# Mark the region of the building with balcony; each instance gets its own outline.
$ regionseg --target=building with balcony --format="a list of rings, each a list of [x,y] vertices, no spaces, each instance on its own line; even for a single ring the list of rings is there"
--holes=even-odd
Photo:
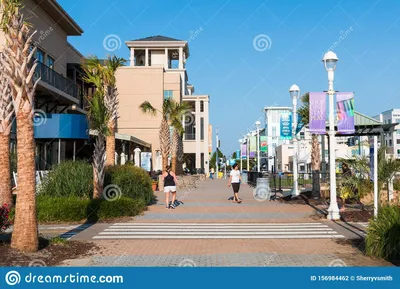
[[[162,111],[163,98],[171,97],[178,102],[186,101],[191,104],[192,110],[186,113],[183,123],[185,128],[184,141],[185,166],[192,169],[202,169],[208,173],[209,139],[209,95],[194,95],[194,85],[188,84],[188,76],[185,64],[190,55],[188,42],[163,36],[153,36],[125,42],[130,52],[130,65],[118,68],[116,75],[119,98],[119,117],[117,125],[118,133],[133,135],[151,144],[152,160],[152,169],[161,170],[161,160],[159,140],[159,129],[162,117],[159,111],[156,116],[143,114],[139,108],[140,104],[147,100],[158,110]]]
[[[387,147],[387,153],[391,155],[395,158],[400,159],[400,109],[391,109],[380,114],[374,117],[374,118],[383,123],[387,125],[393,125],[394,127],[390,131],[385,133],[382,140],[383,144]]]

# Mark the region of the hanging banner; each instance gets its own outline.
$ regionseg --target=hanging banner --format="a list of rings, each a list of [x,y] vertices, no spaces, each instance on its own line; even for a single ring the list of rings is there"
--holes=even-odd
[[[247,154],[247,144],[242,144],[241,147],[241,154],[242,158],[246,158]]]
[[[251,136],[250,139],[250,152],[256,152],[257,150],[257,137],[255,136]]]
[[[151,159],[152,153],[148,152],[141,152],[141,166],[144,170],[149,171],[151,171]]]
[[[240,160],[241,158],[240,149],[236,150],[236,160]]]
[[[354,115],[354,96],[353,92],[339,92],[336,94],[337,110],[337,122],[338,120],[337,127],[339,134],[355,134]]]
[[[254,151],[250,151],[249,157],[251,158],[255,158],[256,154],[256,152]]]
[[[265,136],[260,136],[260,151],[263,152],[267,152],[267,137]]]
[[[303,123],[302,118],[300,114],[298,114],[297,121],[296,133],[295,133],[296,135],[301,131],[305,124]]]
[[[326,134],[326,92],[309,92],[309,127],[310,133],[315,134]]]
[[[280,138],[281,140],[290,139],[292,138],[292,113],[290,112],[283,112],[285,113],[281,113],[280,124]]]

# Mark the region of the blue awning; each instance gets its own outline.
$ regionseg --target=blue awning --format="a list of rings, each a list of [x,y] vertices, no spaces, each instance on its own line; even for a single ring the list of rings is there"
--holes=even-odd
[[[86,115],[76,114],[40,114],[34,116],[34,135],[35,139],[89,139],[88,128],[88,121]]]

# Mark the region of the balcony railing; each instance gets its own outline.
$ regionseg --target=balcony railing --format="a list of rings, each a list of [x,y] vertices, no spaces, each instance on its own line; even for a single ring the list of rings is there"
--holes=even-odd
[[[42,81],[50,85],[71,96],[75,98],[78,98],[78,86],[71,80],[61,75],[49,67],[40,62],[38,62],[38,64],[36,68],[35,75],[34,75],[36,79],[40,77],[41,81]]]

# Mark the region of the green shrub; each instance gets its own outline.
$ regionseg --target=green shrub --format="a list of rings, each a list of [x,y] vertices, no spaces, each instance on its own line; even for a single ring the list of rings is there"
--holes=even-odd
[[[143,199],[134,199],[123,196],[113,201],[101,200],[92,200],[79,198],[74,196],[68,197],[58,197],[38,196],[37,201],[37,214],[39,223],[58,222],[70,222],[93,221],[104,220],[112,218],[131,216],[135,216],[143,212],[147,208]]]
[[[93,170],[91,164],[84,161],[65,161],[53,167],[40,187],[40,195],[55,197],[65,197],[74,196],[82,198],[90,198],[93,193]]]
[[[399,191],[400,191],[400,179],[398,178],[396,178],[393,183],[394,187],[394,190]]]
[[[367,232],[366,241],[366,254],[373,257],[384,258],[388,260],[396,261],[400,260],[400,207],[398,206],[384,206],[379,209],[377,219],[370,222]]]
[[[136,199],[143,199],[147,205],[148,204],[151,203],[155,197],[152,188],[152,180],[147,171],[141,168],[134,166],[130,164],[119,166],[114,166],[107,168],[106,173],[105,182],[104,184],[105,188],[109,185],[117,185],[123,197],[130,197]]]

